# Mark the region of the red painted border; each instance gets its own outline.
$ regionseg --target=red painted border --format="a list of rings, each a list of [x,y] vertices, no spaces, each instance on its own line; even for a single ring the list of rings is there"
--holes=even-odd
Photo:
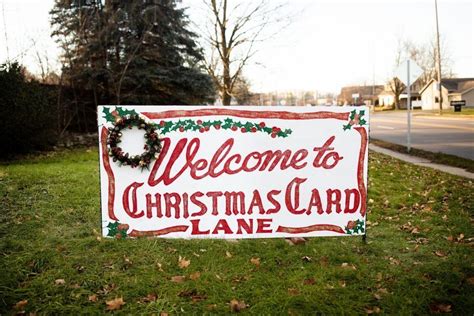
[[[298,234],[316,231],[330,231],[345,234],[345,231],[340,227],[336,225],[324,224],[315,224],[317,225],[313,225],[304,227],[289,227],[279,226],[276,232],[294,234]]]
[[[110,163],[107,146],[107,142],[108,130],[106,127],[103,127],[101,133],[101,140],[102,158],[103,162],[108,178],[108,214],[109,218],[116,221],[118,220],[114,212],[115,185],[115,180],[112,168],[111,169]]]
[[[227,116],[227,115],[244,118],[257,118],[274,119],[297,120],[320,119],[334,119],[348,121],[350,112],[345,113],[327,112],[322,111],[320,112],[308,112],[298,113],[283,111],[260,111],[240,110],[217,108],[212,109],[184,110],[174,110],[159,112],[143,112],[140,114],[144,115],[150,119],[166,119],[184,117],[213,116]]]
[[[151,119],[165,119],[183,117],[212,116],[221,115],[228,115],[237,117],[248,118],[283,119],[288,120],[325,119],[334,119],[347,121],[350,113],[320,112],[316,112],[296,113],[284,111],[260,111],[238,110],[216,108],[212,109],[186,110],[175,110],[159,112],[142,112],[141,114]],[[367,194],[364,182],[364,163],[367,146],[367,130],[363,127],[353,127],[361,135],[361,144],[358,162],[357,175],[359,192],[361,193],[361,205],[360,212],[363,217],[366,212],[366,202]],[[108,209],[109,219],[118,220],[114,213],[113,206],[115,194],[115,181],[114,176],[107,153],[107,145],[106,141],[108,133],[107,128],[103,127],[101,135],[102,155],[105,169],[109,178]],[[330,231],[345,234],[345,231],[341,227],[334,225],[320,224],[303,227],[289,227],[279,226],[276,232],[282,232],[292,234],[298,234],[315,231]],[[142,231],[132,230],[129,235],[130,237],[149,236],[160,236],[175,232],[185,232],[189,226],[182,225],[180,226],[174,226],[158,230],[148,231]]]
[[[179,226],[174,226],[158,230],[148,231],[142,231],[132,230],[128,235],[128,236],[133,237],[156,236],[165,235],[170,233],[179,232],[186,232],[189,227],[190,226],[182,225],[177,225]]]
[[[361,195],[361,207],[360,212],[363,217],[366,213],[367,193],[366,188],[364,182],[364,164],[366,151],[367,149],[368,137],[366,129],[363,127],[355,127],[354,129],[360,134],[361,138],[361,143],[358,162],[357,178],[358,180],[358,188]]]

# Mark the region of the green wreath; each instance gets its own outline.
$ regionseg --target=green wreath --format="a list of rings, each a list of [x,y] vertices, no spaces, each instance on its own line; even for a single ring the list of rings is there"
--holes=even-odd
[[[131,168],[139,167],[143,169],[148,167],[152,159],[157,159],[162,148],[161,141],[156,131],[155,125],[148,123],[137,115],[129,115],[115,118],[114,126],[109,128],[109,133],[107,141],[109,148],[109,154],[113,159],[114,162],[118,162],[122,165],[127,165],[133,167]],[[121,131],[126,128],[131,129],[135,126],[146,131],[145,132],[144,136],[146,140],[143,153],[139,155],[131,155],[125,152],[118,145],[121,141],[122,133]]]

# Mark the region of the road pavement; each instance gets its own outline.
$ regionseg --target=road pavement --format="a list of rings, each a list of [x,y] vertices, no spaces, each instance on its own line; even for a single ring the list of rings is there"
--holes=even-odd
[[[428,151],[445,153],[474,160],[474,118],[463,118],[443,117],[419,115],[419,113],[415,112],[412,116],[412,122],[411,135],[412,147]],[[385,112],[371,113],[370,126],[370,137],[389,142],[406,146],[407,140],[407,115],[405,111],[397,111],[395,112]]]

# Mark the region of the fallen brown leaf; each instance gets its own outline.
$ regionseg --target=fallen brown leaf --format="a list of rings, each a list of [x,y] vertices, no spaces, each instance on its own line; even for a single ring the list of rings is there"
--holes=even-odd
[[[160,316],[168,316],[170,315],[166,312],[160,312]]]
[[[346,286],[346,282],[343,280],[339,280],[338,282],[340,286],[340,287],[345,288]]]
[[[434,254],[439,257],[445,257],[447,256],[446,253],[445,253],[442,251],[435,251],[435,252]]]
[[[185,280],[185,276],[173,276],[172,278],[171,276],[171,281],[177,283],[183,283]]]
[[[366,313],[369,314],[377,314],[381,312],[379,311],[381,311],[379,307],[375,306],[373,307],[371,307],[365,308]]]
[[[17,302],[14,307],[15,310],[23,310],[26,306],[28,304],[28,300],[22,300],[18,302]]]
[[[296,245],[305,244],[307,240],[305,238],[299,237],[291,237],[293,238],[289,238],[285,239],[288,244],[292,245]]]
[[[178,263],[179,267],[183,269],[188,267],[189,266],[191,262],[190,260],[186,260],[186,258],[181,258],[183,257],[179,256]]]
[[[244,301],[239,301],[235,299],[232,299],[229,304],[230,308],[232,312],[238,312],[246,308],[247,308],[247,306]]]
[[[448,313],[452,312],[452,305],[448,304],[440,303],[431,303],[429,306],[431,312],[434,313]]]
[[[94,295],[89,295],[88,298],[89,301],[92,302],[97,302],[98,299],[96,294],[92,294]]]
[[[197,272],[190,274],[189,278],[192,280],[196,280],[200,278],[201,274],[200,272]]]
[[[314,285],[316,282],[314,278],[308,278],[304,280],[303,283],[305,285]]]
[[[250,261],[251,263],[258,267],[260,266],[260,258],[251,258]]]
[[[156,293],[151,293],[149,294],[145,297],[141,298],[140,301],[142,303],[148,303],[155,302],[157,300],[157,296]]]
[[[329,262],[329,260],[327,256],[324,256],[320,258],[319,261],[320,265],[325,267],[328,266]]]
[[[112,300],[106,302],[107,307],[106,310],[110,310],[110,311],[122,309],[121,308],[124,304],[125,306],[125,302],[124,302],[122,297],[118,298],[116,298]]]
[[[288,290],[288,294],[292,296],[295,296],[300,294],[299,290],[295,288],[289,288]]]
[[[232,254],[228,251],[226,251],[226,257],[228,258],[232,258]]]
[[[55,285],[63,285],[65,284],[65,280],[63,279],[56,279],[55,281]]]
[[[312,258],[308,256],[303,256],[301,259],[306,262],[311,262],[312,260]]]
[[[210,304],[206,306],[207,311],[208,310],[212,310],[216,308],[217,308],[217,304]]]
[[[467,278],[467,283],[473,285],[474,283],[474,277],[471,277]]]
[[[157,262],[156,265],[158,269],[160,272],[164,272],[162,268],[162,264],[159,262]]]
[[[349,264],[345,262],[346,263],[342,263],[341,266],[341,267],[345,269],[350,269],[355,270],[358,269],[354,266],[356,265],[350,264],[349,266]]]

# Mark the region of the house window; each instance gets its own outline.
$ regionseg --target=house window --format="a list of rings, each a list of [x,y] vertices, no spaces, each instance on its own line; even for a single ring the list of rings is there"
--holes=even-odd
[[[439,103],[439,97],[435,97],[435,103]]]

